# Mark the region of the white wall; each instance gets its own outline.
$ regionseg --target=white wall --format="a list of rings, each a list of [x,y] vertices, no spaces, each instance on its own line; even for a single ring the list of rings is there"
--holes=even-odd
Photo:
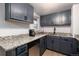
[[[4,28],[6,29],[0,29],[0,35],[1,37],[14,35],[25,34],[29,33],[28,32],[28,29],[10,29]]]
[[[37,26],[39,30],[40,28],[40,15],[38,15],[35,11],[34,14],[34,18],[37,19]]]
[[[65,26],[58,26],[60,27],[56,27],[56,32],[63,33],[71,33],[71,27],[69,26],[63,27]],[[45,32],[49,32],[53,33],[54,31],[54,27],[53,26],[51,27],[41,27],[41,29]]]
[[[73,30],[72,31],[74,37],[75,34],[79,35],[79,4],[74,4],[72,8],[72,28]]]
[[[14,22],[12,23],[12,22],[7,22],[5,21],[5,4],[2,3],[0,3],[0,36],[6,36],[6,35],[18,35],[18,34],[22,34],[22,33],[28,33],[29,25],[26,24],[22,24],[20,23],[18,24],[18,23],[15,23]],[[72,26],[68,27],[66,26],[66,27],[63,26],[63,27],[56,27],[56,32],[69,33],[73,32],[74,34],[79,34],[79,26],[78,25],[79,25],[79,12],[78,11],[79,11],[79,4],[76,4],[72,7]],[[53,32],[53,27],[42,27],[40,29],[43,29],[45,32]],[[39,22],[41,21],[38,20],[38,23],[40,24]],[[40,25],[39,26],[40,27]],[[39,18],[40,19],[40,18]],[[21,25],[20,24],[21,24]],[[25,25],[25,26],[24,25]],[[24,26],[24,27],[23,26]],[[73,29],[73,30],[72,30]]]
[[[0,36],[5,36],[16,35],[26,33],[28,33],[29,25],[28,24],[24,24],[15,22],[11,22],[5,21],[5,4],[1,3],[0,4]],[[24,26],[24,27],[23,28],[23,26]]]

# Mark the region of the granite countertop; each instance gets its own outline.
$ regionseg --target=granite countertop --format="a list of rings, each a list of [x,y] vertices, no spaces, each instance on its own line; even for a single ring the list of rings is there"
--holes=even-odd
[[[0,46],[6,51],[10,50],[11,49],[15,48],[21,45],[31,42],[40,38],[47,35],[48,34],[38,34],[34,36],[36,37],[32,37],[26,34],[20,34],[22,35],[17,35],[11,36],[1,37],[0,40]]]
[[[66,37],[72,37],[72,35],[71,34],[57,33],[56,34],[50,33],[38,33],[40,34],[36,34],[35,37],[32,37],[27,34],[16,35],[3,37],[0,37],[0,47],[1,47],[6,51],[10,50],[11,49],[15,48],[24,44],[31,42],[40,38],[47,35],[57,36]],[[79,36],[78,36],[74,38],[78,38],[76,39],[79,40]]]
[[[58,33],[52,34],[54,33],[47,33],[52,36],[56,36],[67,37],[74,37],[69,33]]]

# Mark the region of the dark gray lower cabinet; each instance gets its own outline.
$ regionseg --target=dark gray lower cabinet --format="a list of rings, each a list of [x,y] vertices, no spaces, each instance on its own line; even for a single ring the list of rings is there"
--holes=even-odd
[[[77,46],[76,39],[75,38],[65,37],[53,36],[48,36],[47,40],[46,38],[47,42],[47,49],[53,50],[56,51],[63,53],[67,55],[77,55]]]
[[[77,40],[74,38],[66,37],[62,37],[62,41],[61,39],[60,44],[61,42],[60,47],[63,47],[61,48],[59,49],[64,53],[68,55],[77,55]]]
[[[58,51],[60,51],[60,45],[59,47],[60,43],[59,40],[61,39],[58,38],[53,39],[54,43],[53,44],[53,50]]]
[[[16,48],[9,50],[6,52],[6,56],[28,56],[29,54],[29,52],[27,44],[23,44],[25,45],[22,45]]]
[[[60,45],[59,41],[60,37],[52,36],[48,36],[47,41],[47,48],[51,50],[57,50],[58,52],[59,48],[59,43]]]
[[[72,47],[70,46],[72,46],[70,42],[64,41],[63,38],[60,42],[60,46],[59,44],[60,49],[59,47],[60,52],[64,53],[68,55],[72,53]]]
[[[46,49],[46,36],[41,38],[40,39],[40,55],[41,57],[43,53],[44,53]]]
[[[47,48],[51,50],[53,50],[54,46],[54,41],[51,37],[47,37],[47,41],[46,39],[47,43]]]

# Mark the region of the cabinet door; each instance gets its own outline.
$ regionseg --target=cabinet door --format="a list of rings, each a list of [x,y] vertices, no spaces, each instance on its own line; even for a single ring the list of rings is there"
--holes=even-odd
[[[46,16],[41,16],[40,21],[40,25],[42,26],[46,26],[47,25],[46,22]]]
[[[10,14],[11,10],[10,7],[11,7],[9,3],[5,3],[5,20],[9,20],[10,18],[11,12]]]
[[[47,15],[46,18],[46,22],[47,26],[51,26],[52,24],[52,20],[51,15]]]
[[[60,52],[70,55],[69,54],[73,53],[72,52],[72,44],[71,43],[67,41],[61,40],[60,47]]]
[[[60,51],[59,47],[60,49],[60,42],[58,38],[57,38],[55,39],[54,40],[53,49],[57,51]]]
[[[63,24],[67,25],[71,24],[71,14],[70,10],[66,11],[60,13],[62,21],[61,20],[61,24]]]
[[[51,50],[53,50],[53,48],[54,40],[49,37],[47,39],[47,48]]]
[[[55,25],[57,21],[55,21],[59,18],[57,18],[58,16],[59,15],[55,13],[50,15],[51,17],[50,16],[51,21],[51,25],[54,26]]]
[[[46,49],[46,44],[45,37],[44,37],[40,39],[40,56],[43,54]]]
[[[51,26],[52,24],[52,16],[50,15],[44,15],[46,16],[41,16],[41,18],[40,25],[43,26]]]
[[[11,18],[13,19],[24,20],[25,12],[25,7],[23,3],[11,3]]]
[[[33,22],[33,12],[34,10],[32,6],[28,4],[26,4],[26,11],[27,9],[25,17],[26,15],[27,17],[27,19],[24,19],[30,22]]]
[[[65,14],[66,16],[66,22],[69,26],[71,23],[71,14],[70,9],[68,12],[67,10]]]

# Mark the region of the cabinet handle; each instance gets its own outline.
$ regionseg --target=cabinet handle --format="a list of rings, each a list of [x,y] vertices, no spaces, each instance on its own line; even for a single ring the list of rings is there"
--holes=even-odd
[[[27,20],[27,16],[24,16],[24,20]]]

